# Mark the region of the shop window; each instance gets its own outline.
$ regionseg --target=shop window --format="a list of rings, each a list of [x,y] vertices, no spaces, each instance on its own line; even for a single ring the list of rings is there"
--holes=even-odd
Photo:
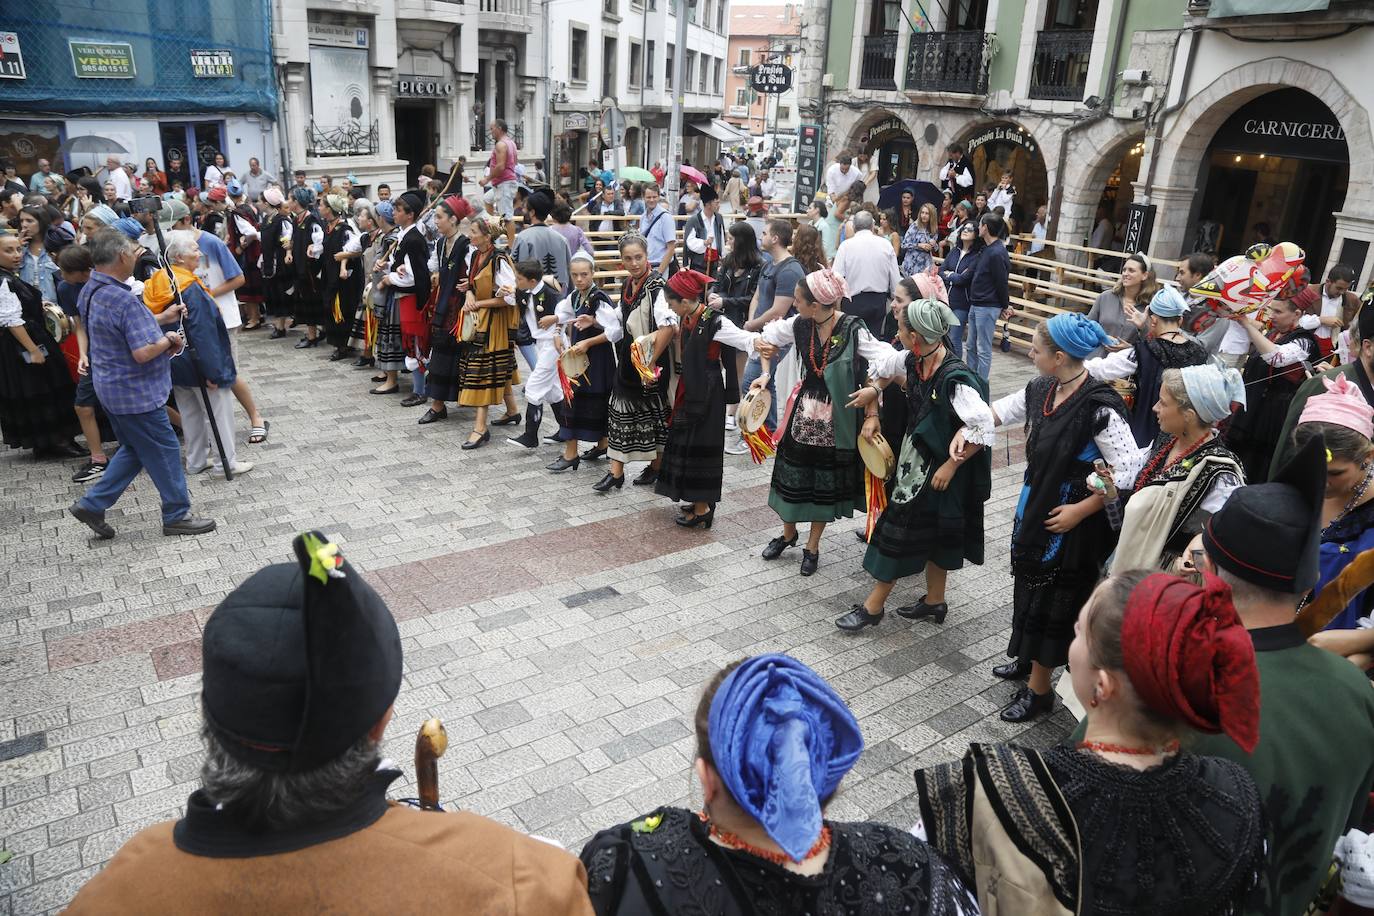
[[[587,29],[573,27],[570,32],[570,82],[585,84],[587,79]]]

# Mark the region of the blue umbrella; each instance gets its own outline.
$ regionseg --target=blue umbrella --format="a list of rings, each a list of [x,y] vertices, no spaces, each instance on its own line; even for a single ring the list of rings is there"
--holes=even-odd
[[[917,212],[923,203],[931,203],[938,212],[943,200],[943,193],[937,186],[927,181],[911,179],[904,179],[888,185],[880,190],[878,205],[880,209],[895,209],[899,206],[902,194],[909,191],[913,194],[912,213]]]

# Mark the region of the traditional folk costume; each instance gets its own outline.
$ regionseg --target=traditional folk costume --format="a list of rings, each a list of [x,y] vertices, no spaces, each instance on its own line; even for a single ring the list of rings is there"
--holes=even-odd
[[[712,699],[709,717],[711,757],[725,787],[747,816],[756,821],[784,853],[757,848],[710,824],[709,815],[669,807],[597,833],[581,852],[593,908],[599,916],[658,916],[697,913],[715,916],[848,916],[855,913],[912,916],[966,916],[976,911],[967,890],[944,862],[923,842],[896,828],[874,823],[824,822],[821,808],[863,751],[858,724],[840,696],[810,668],[783,654],[749,658],[725,678]],[[788,868],[789,862],[814,865],[806,875]]]
[[[1107,384],[1087,376],[1058,408],[1053,405],[1059,382],[1054,377],[1040,376],[1020,391],[999,399],[992,407],[1001,425],[1024,424],[1027,428],[1025,452],[1027,465],[1012,534],[1012,568],[1014,580],[1014,611],[1007,656],[1051,668],[1065,665],[1078,613],[1098,582],[1101,569],[1117,542],[1104,511],[1095,513],[1064,534],[1049,533],[1044,524],[1051,511],[1059,506],[1077,503],[1091,496],[1086,480],[1099,457],[1114,469],[1118,488],[1131,485],[1125,471],[1136,450],[1121,396]],[[1078,360],[1110,340],[1098,324],[1077,313],[1065,313],[1048,321],[1049,332],[1057,345]]]
[[[295,216],[292,221],[291,251],[293,260],[295,297],[293,318],[297,324],[311,326],[320,325],[323,319],[322,291],[320,285],[320,259],[324,238],[324,231],[316,216],[307,210]],[[313,195],[306,191],[310,195],[313,205]]]
[[[995,422],[987,400],[987,382],[946,350],[942,362],[928,375],[916,353],[899,351],[872,368],[876,377],[892,377],[900,365],[906,377],[902,392],[889,391],[883,399],[900,397],[906,404],[907,428],[899,441],[900,450],[892,495],[868,539],[863,567],[876,579],[885,583],[924,572],[927,561],[945,570],[961,569],[965,560],[981,566],[984,558],[983,507],[991,492],[991,451]],[[958,319],[939,301],[918,300],[907,305],[909,325],[924,337],[929,333],[938,341]],[[943,492],[930,486],[930,477],[948,460],[950,444],[961,428],[968,444],[985,446],[959,467]]]
[[[668,438],[654,492],[678,501],[713,505],[720,501],[723,479],[725,432],[725,396],[721,359],[722,345],[749,354],[758,335],[743,331],[722,314],[699,303],[712,280],[708,275],[686,268],[667,280],[667,289],[682,301],[695,303],[694,310],[681,320],[667,308],[665,298],[658,316],[658,325],[679,325],[680,370],[668,419]]]
[[[1239,460],[1217,435],[1210,435],[1172,462],[1168,456],[1176,440],[1171,436],[1163,437],[1157,445],[1138,449],[1125,472],[1134,480],[1126,501],[1118,543],[1109,568],[1112,574],[1143,568],[1170,569],[1192,538],[1201,530],[1207,518],[1219,510],[1234,491],[1245,484],[1244,471]],[[1231,414],[1232,404],[1244,404],[1245,392],[1239,371],[1212,365],[1188,366],[1181,370],[1191,405],[1202,420],[1212,426]]]
[[[264,193],[264,200],[277,207],[266,220],[261,232],[261,275],[263,279],[265,313],[271,317],[284,318],[291,314],[290,293],[295,281],[294,265],[287,265],[285,261],[286,252],[293,250],[293,222],[284,210],[280,209],[282,199],[280,190],[269,188]]]
[[[460,281],[466,278],[470,240],[463,232],[457,232],[451,239],[440,238],[436,245],[431,265],[437,277],[438,290],[430,334],[430,353],[426,373],[426,393],[433,401],[456,402],[460,393],[459,370],[462,343],[457,339],[462,318],[461,310],[466,300],[465,294],[458,292],[456,287]]]
[[[502,403],[507,387],[519,381],[512,339],[512,333],[521,319],[512,294],[506,298],[507,305],[477,309],[476,314],[476,337],[463,344],[459,364],[459,405],[472,407],[491,406]],[[493,247],[484,252],[474,248],[469,249],[467,271],[472,297],[478,301],[496,298],[498,288],[514,288],[514,272],[508,258]]]
[[[559,374],[559,351],[556,341],[562,332],[556,324],[547,328],[540,328],[540,322],[545,318],[554,318],[559,299],[558,293],[541,280],[535,287],[528,291],[517,290],[515,294],[516,304],[524,330],[536,348],[535,362],[524,384],[525,410],[525,429],[523,435],[510,440],[529,448],[536,448],[539,441],[538,435],[545,405],[553,405],[556,416],[561,414],[564,395]]]
[[[322,247],[321,272],[325,318],[325,336],[328,343],[341,353],[348,347],[362,292],[364,277],[359,265],[337,260],[335,254],[361,254],[361,237],[359,231],[345,218],[340,218],[326,236]],[[348,267],[348,277],[341,277],[344,267]]]
[[[590,347],[587,352],[589,367],[580,379],[570,379],[575,394],[564,410],[559,432],[560,441],[578,440],[596,443],[607,435],[609,400],[616,378],[615,345],[623,335],[619,312],[604,291],[594,286],[585,293],[575,290],[558,304],[556,312],[560,325],[567,328],[572,345],[605,333],[608,342]],[[584,330],[577,329],[572,323],[577,317],[592,316],[597,324]]]
[[[666,394],[672,373],[670,350],[666,350],[657,363],[660,373],[657,381],[645,383],[634,365],[630,347],[638,339],[658,330],[654,305],[665,284],[657,272],[651,270],[639,281],[627,277],[621,288],[620,315],[624,335],[614,344],[617,367],[616,379],[610,399],[607,429],[609,459],[621,462],[654,461],[667,443],[666,412]]]
[[[46,326],[40,291],[8,270],[0,269],[0,432],[6,445],[12,448],[53,449],[70,445],[78,427],[73,409],[75,386],[62,353]],[[27,353],[10,331],[10,327],[24,327],[34,345],[47,351],[41,366],[25,361]]]
[[[226,223],[227,245],[242,267],[245,283],[233,293],[240,303],[260,304],[266,299],[261,265],[262,243],[260,235],[262,224],[261,217],[251,204],[245,202],[235,207]]]
[[[1289,408],[1298,388],[1305,380],[1304,362],[1313,362],[1319,358],[1317,341],[1312,332],[1300,327],[1284,334],[1272,330],[1267,336],[1278,346],[1268,354],[1252,354],[1244,367],[1243,376],[1247,393],[1247,408],[1232,419],[1226,431],[1226,445],[1242,459],[1248,480],[1261,481],[1266,479],[1272,455],[1279,443],[1279,439]]]
[[[383,299],[383,305],[377,312],[374,352],[377,371],[397,372],[406,367],[405,360],[407,353],[403,338],[401,296],[415,296],[410,288],[415,276],[408,267],[403,278],[400,274],[400,269],[407,259],[400,246],[404,236],[415,236],[418,246],[413,242],[409,245],[411,255],[427,268],[428,254],[419,250],[423,245],[423,237],[415,225],[394,231],[394,237],[385,242],[378,260],[390,281],[385,287],[377,287]],[[406,284],[399,289],[391,284],[401,279]]]

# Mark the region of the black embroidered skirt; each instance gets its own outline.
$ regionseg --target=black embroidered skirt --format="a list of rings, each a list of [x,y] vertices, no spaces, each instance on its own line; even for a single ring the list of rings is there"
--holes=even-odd
[[[634,461],[653,461],[667,444],[666,412],[662,395],[657,386],[647,389],[640,388],[638,392],[620,386],[610,395],[607,431],[609,444],[608,455],[611,459],[623,462]]]
[[[403,346],[401,332],[399,306],[395,294],[388,291],[383,306],[374,306],[374,311],[377,321],[376,336],[374,346],[375,368],[381,371],[399,371],[405,367]]]
[[[657,494],[681,501],[719,503],[722,488],[725,432],[724,427],[725,396],[719,367],[708,364],[708,400],[705,415],[693,424],[670,422],[658,479],[654,488]]]

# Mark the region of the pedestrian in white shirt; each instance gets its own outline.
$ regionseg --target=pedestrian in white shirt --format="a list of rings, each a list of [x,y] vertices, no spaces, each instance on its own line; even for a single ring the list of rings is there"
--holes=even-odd
[[[846,153],[841,153],[827,170],[825,176],[825,185],[828,196],[832,199],[838,196],[847,194],[851,186],[861,178],[860,173],[853,165],[852,157]]]
[[[1016,194],[1016,189],[1012,183],[1014,174],[1009,170],[1004,170],[998,185],[993,190],[987,200],[988,210],[994,210],[1001,206],[1005,215],[1011,213]]]
[[[104,183],[113,183],[115,198],[120,201],[127,201],[133,197],[133,185],[128,174],[124,169],[117,156],[112,155],[107,158]]]
[[[832,268],[838,274],[844,278],[849,294],[842,311],[860,318],[876,338],[880,336],[888,302],[901,277],[894,248],[890,241],[875,234],[873,216],[866,211],[860,211],[852,219],[854,234],[839,245]]]

